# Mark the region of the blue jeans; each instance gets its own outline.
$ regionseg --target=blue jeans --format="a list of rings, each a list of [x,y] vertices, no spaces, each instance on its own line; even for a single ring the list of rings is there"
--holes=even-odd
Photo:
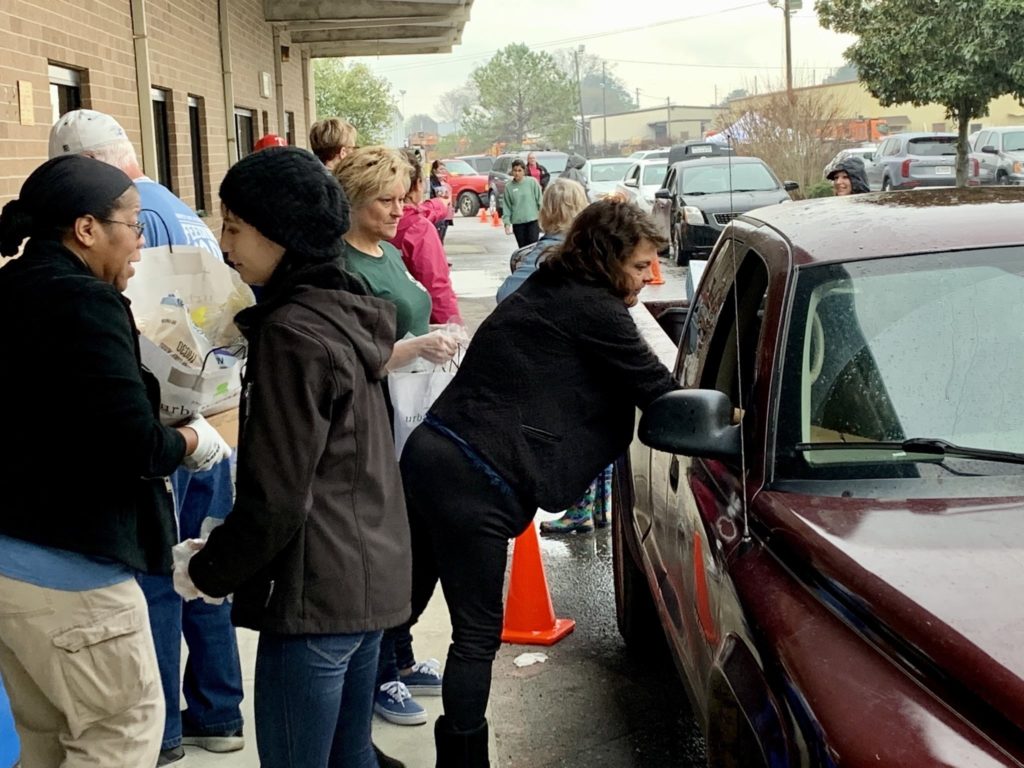
[[[165,750],[181,745],[183,727],[189,733],[202,735],[234,733],[244,725],[239,703],[243,696],[240,663],[235,631],[230,619],[230,604],[210,605],[200,600],[183,602],[174,591],[171,576],[139,574],[137,578],[146,597],[167,712],[161,749]],[[206,517],[224,518],[231,509],[233,501],[230,463],[223,460],[208,472],[192,474],[182,467],[171,476],[178,505],[180,539],[199,537],[202,520]],[[181,670],[181,640],[183,634],[189,651],[182,680]],[[182,713],[180,706],[180,693],[183,689],[187,709]]]
[[[380,653],[377,676],[377,686],[400,679],[399,670],[408,669],[416,663],[412,647],[412,637],[409,624],[408,623],[384,631],[380,646]]]
[[[261,765],[276,768],[378,768],[371,741],[371,726],[376,673],[381,631],[347,635],[281,635],[265,632],[260,633],[256,662],[254,694],[257,746]]]

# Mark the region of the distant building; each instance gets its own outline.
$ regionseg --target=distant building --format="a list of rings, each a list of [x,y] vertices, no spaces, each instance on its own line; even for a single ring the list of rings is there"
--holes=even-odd
[[[640,109],[627,112],[604,115],[588,115],[585,119],[587,134],[592,154],[602,154],[602,148],[615,148],[620,151],[645,147],[667,146],[687,140],[701,138],[706,130],[712,127],[721,110],[717,107],[667,105],[661,107]],[[577,134],[579,134],[579,121],[577,117]]]

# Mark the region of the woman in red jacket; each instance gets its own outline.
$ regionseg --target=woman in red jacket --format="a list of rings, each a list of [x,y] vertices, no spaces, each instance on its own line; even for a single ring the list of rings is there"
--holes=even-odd
[[[426,199],[425,181],[422,166],[410,150],[403,153],[410,166],[410,186],[395,236],[389,240],[401,253],[403,262],[411,275],[427,289],[432,303],[429,323],[440,324],[451,322],[463,324],[451,280],[450,269],[444,249],[436,228],[436,223],[444,220],[450,208],[444,198]]]

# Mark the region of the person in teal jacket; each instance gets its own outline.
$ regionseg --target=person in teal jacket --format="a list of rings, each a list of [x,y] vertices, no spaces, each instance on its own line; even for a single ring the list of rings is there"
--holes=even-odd
[[[534,178],[526,175],[526,167],[522,160],[516,159],[511,164],[512,179],[506,183],[502,199],[502,211],[506,235],[514,233],[519,248],[537,242],[540,236],[538,218],[541,205],[542,193],[540,185]]]

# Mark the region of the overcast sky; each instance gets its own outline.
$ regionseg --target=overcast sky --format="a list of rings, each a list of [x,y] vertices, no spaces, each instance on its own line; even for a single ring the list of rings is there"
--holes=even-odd
[[[586,52],[602,57],[632,94],[639,87],[641,107],[663,106],[667,97],[679,105],[708,105],[737,88],[765,90],[766,82],[784,83],[785,52],[783,14],[766,0],[679,0],[475,0],[463,34],[463,42],[447,54],[355,58],[392,82],[399,107],[407,117],[421,112],[439,118],[435,105],[440,94],[464,84],[475,67],[485,64],[496,51],[510,43],[524,42],[534,49],[552,52],[584,45]],[[791,25],[795,85],[817,82],[843,63],[842,53],[853,39],[821,28],[813,11],[813,0],[804,0],[804,9],[794,12]]]

